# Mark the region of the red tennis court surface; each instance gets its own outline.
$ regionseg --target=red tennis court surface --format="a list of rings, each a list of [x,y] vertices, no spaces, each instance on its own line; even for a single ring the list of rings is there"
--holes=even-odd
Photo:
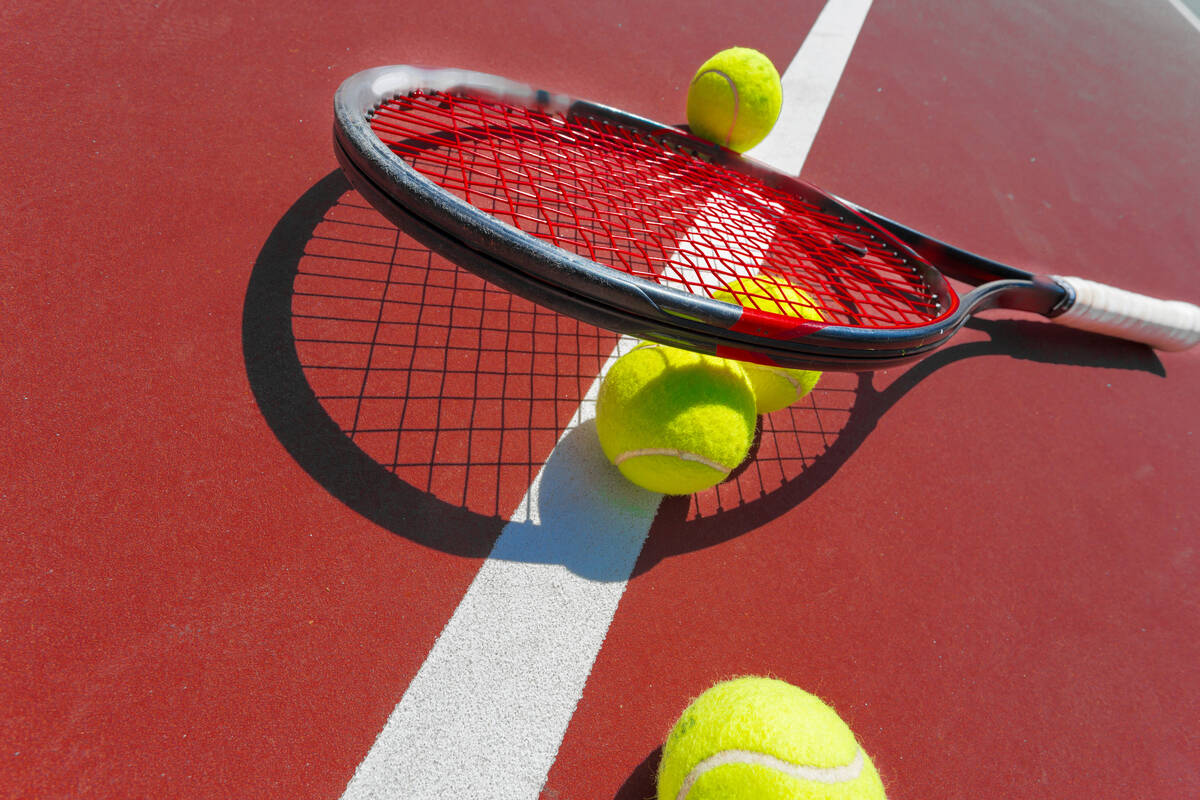
[[[1200,796],[1200,529],[1199,354],[1164,354],[1001,312],[973,322],[948,348],[908,368],[869,375],[827,375],[805,403],[763,419],[753,459],[720,489],[657,504],[597,474],[563,470],[565,453],[593,453],[577,412],[618,339],[510,296],[402,237],[345,185],[331,150],[332,95],[342,78],[388,62],[456,66],[501,74],[678,124],[690,74],[712,52],[737,43],[762,49],[783,69],[806,40],[824,2],[687,5],[657,0],[589,7],[194,2],[22,5],[0,11],[5,85],[0,293],[6,321],[0,367],[5,412],[0,573],[0,798],[317,798],[406,796],[387,787],[407,730],[440,730],[440,715],[405,711],[436,700],[446,664],[487,663],[458,625],[482,575],[554,573],[554,585],[608,598],[593,656],[535,675],[563,725],[520,728],[520,708],[539,699],[495,687],[488,669],[441,700],[484,717],[497,697],[512,704],[513,729],[550,751],[543,769],[496,763],[483,797],[630,800],[651,796],[661,740],[689,700],[718,679],[771,673],[822,696],[844,716],[881,772],[890,798],[977,797],[1127,798]],[[1200,28],[1177,2],[871,2],[801,174],[831,191],[979,253],[1040,271],[1080,275],[1156,296],[1198,301]],[[553,501],[578,497],[591,514],[647,515],[627,568],[592,558],[619,538],[601,525],[587,529],[591,549],[572,550]],[[498,648],[572,619],[538,618],[519,632],[496,610]],[[476,768],[421,733],[423,752],[453,774]],[[541,668],[555,661],[531,640],[526,654]]]

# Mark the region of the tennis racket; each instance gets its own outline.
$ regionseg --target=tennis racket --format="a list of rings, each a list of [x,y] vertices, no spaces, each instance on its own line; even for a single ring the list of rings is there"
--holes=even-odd
[[[975,313],[997,307],[1034,312],[1065,325],[1144,343],[1162,350],[1182,350],[1200,341],[1200,308],[1188,303],[1155,299],[1078,278],[1037,275],[955,248],[754,161],[670,127],[606,107],[478,72],[395,66],[366,70],[347,79],[336,93],[334,138],[338,160],[351,184],[390,221],[443,256],[529,300],[602,328],[701,352],[780,366],[853,371],[873,370],[916,359],[944,344]],[[948,278],[975,287],[960,297]]]

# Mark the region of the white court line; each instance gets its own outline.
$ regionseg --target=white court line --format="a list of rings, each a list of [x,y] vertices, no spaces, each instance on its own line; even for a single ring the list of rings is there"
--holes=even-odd
[[[1199,33],[1200,31],[1200,18],[1186,6],[1183,4],[1182,0],[1167,0]]]
[[[787,173],[799,176],[871,5],[871,0],[840,0],[826,5],[803,44],[782,75],[784,103],[779,119],[769,135],[746,154]]]
[[[662,497],[635,487],[611,468],[596,443],[591,425],[599,383],[597,379],[455,612],[342,796],[359,800],[450,798],[537,798]],[[624,336],[603,370],[637,343]]]
[[[423,664],[348,785],[343,800],[475,800],[532,800],[539,796],[662,498],[632,486],[604,461],[591,424],[599,382],[598,378],[475,578]],[[783,78],[789,99],[776,129],[783,136],[769,156],[755,150],[758,160],[778,158],[785,169],[799,172],[870,6],[870,0],[830,0]],[[604,370],[634,343],[623,337]],[[808,74],[793,75],[798,66]]]

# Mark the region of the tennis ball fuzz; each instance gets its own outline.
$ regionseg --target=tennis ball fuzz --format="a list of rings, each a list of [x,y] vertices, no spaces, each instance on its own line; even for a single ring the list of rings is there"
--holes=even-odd
[[[871,761],[837,713],[817,697],[783,681],[760,677],[744,677],[716,684],[700,696],[684,711],[665,743],[658,776],[657,800],[881,800],[886,796],[879,776]]]
[[[602,381],[596,408],[596,427],[603,453],[627,479],[648,490],[675,495],[693,494],[721,482],[746,458],[754,436],[756,421],[754,393],[747,375],[737,362],[656,344],[642,344],[617,360]]]
[[[695,135],[739,152],[744,152],[760,142],[770,131],[778,118],[782,105],[782,89],[780,77],[770,60],[763,54],[750,48],[734,47],[720,52],[702,64],[692,80],[687,95],[687,117],[690,129]]]
[[[766,279],[743,278],[728,284],[729,291],[714,292],[713,298],[767,312],[818,321],[823,320],[811,297],[800,288]],[[794,369],[747,362],[742,364],[755,390],[757,414],[765,414],[775,412],[795,403],[810,393],[821,377],[821,371]]]

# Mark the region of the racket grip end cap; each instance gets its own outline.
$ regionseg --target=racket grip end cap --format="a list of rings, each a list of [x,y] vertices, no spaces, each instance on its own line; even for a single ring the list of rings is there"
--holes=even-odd
[[[1186,349],[1200,342],[1200,307],[1186,302],[1157,299],[1076,277],[1051,276],[1074,296],[1074,302],[1059,315],[1054,318],[1056,322],[1071,327],[1139,342],[1163,351],[1178,351]]]

